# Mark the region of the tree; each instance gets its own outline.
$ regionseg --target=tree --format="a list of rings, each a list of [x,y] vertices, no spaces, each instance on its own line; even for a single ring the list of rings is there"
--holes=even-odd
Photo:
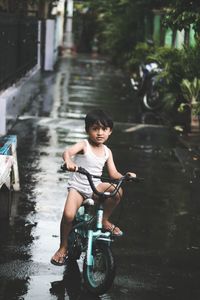
[[[165,0],[164,1],[158,0],[108,0],[89,0],[83,2],[82,7],[88,8],[87,12],[88,16],[92,14],[95,18],[95,25],[90,29],[96,28],[96,33],[94,34],[98,36],[101,51],[110,55],[114,61],[122,63],[126,60],[130,53],[134,48],[137,42],[142,42],[144,37],[144,20],[146,15],[151,14],[152,9],[159,9],[169,1]]]
[[[189,0],[176,0],[175,2],[171,0],[171,4],[167,10],[167,13],[164,20],[164,24],[169,27],[175,30],[189,29],[192,24],[194,31],[195,29],[196,37],[199,38],[200,30],[200,5],[199,1],[193,0],[187,1]]]

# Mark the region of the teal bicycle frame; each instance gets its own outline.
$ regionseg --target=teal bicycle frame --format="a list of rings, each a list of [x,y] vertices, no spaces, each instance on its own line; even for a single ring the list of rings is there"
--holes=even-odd
[[[87,253],[86,262],[88,266],[92,266],[93,262],[92,247],[94,241],[98,240],[108,244],[109,246],[112,240],[111,237],[111,233],[107,231],[108,232],[104,232],[102,231],[103,225],[102,227],[103,213],[103,206],[104,205],[100,204],[98,210],[97,210],[96,231],[90,230],[88,230],[88,240]]]
[[[101,178],[91,174],[80,166],[76,172],[86,175],[93,192],[98,196],[97,209],[95,214],[89,214],[89,207],[94,204],[94,199],[85,199],[77,212],[74,223],[69,235],[68,244],[68,259],[75,260],[79,259],[82,252],[86,252],[83,264],[83,274],[84,282],[88,290],[95,294],[102,294],[110,288],[113,282],[115,274],[115,260],[110,245],[114,241],[114,237],[112,233],[103,229],[103,207],[104,201],[108,198],[115,197],[121,186],[124,181],[129,180],[137,181],[139,179],[131,178],[127,175],[121,176],[123,177],[118,180],[107,179],[113,187],[112,192],[105,191],[100,193],[95,187],[92,178]]]

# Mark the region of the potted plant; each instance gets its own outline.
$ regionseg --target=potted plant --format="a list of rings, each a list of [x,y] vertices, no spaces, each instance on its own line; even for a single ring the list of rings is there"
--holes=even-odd
[[[179,111],[181,112],[185,110],[187,108],[185,107],[189,107],[191,115],[191,123],[190,125],[191,131],[195,130],[198,128],[199,130],[199,123],[200,103],[200,79],[196,77],[192,80],[187,79],[183,79],[180,86],[183,97],[186,102],[187,103],[181,103],[179,107]]]

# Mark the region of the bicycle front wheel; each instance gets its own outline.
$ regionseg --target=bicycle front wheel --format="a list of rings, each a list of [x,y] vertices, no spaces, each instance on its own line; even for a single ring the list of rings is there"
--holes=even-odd
[[[106,245],[98,244],[94,244],[93,247],[92,253],[93,257],[93,261],[92,266],[88,266],[87,264],[86,257],[85,258],[83,268],[83,276],[86,287],[91,293],[98,295],[100,295],[106,292],[111,286],[113,282],[115,275],[115,263],[113,255],[111,249]]]

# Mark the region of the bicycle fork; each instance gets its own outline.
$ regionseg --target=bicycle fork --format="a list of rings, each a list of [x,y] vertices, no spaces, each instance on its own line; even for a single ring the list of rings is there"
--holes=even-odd
[[[100,230],[98,230],[94,232],[93,230],[89,230],[88,233],[88,242],[87,251],[87,255],[86,259],[88,267],[93,265],[93,257],[92,253],[93,243],[98,240],[99,242],[102,241],[103,243],[107,243],[109,246],[111,241],[110,236],[110,232],[103,232]]]
[[[96,231],[90,230],[88,230],[88,239],[87,254],[86,261],[88,266],[92,266],[93,264],[93,257],[92,253],[93,243],[98,240],[100,242],[107,243],[109,246],[111,241],[110,236],[111,235],[110,232],[102,232],[103,211],[103,207],[101,203],[100,205],[97,214],[97,221],[96,226],[97,230]]]

